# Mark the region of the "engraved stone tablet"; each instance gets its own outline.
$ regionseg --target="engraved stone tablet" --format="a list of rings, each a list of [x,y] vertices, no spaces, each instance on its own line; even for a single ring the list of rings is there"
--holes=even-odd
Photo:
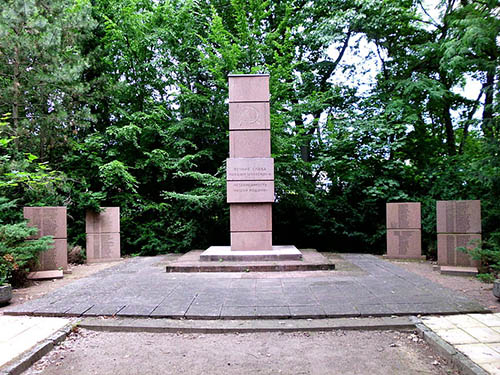
[[[274,180],[274,158],[229,158],[227,161],[227,181],[246,181],[269,180]]]
[[[32,238],[39,238],[43,236],[52,236],[55,238],[67,238],[67,212],[66,207],[24,207],[23,211],[25,219],[28,219],[28,226],[38,227],[39,231],[37,235]]]
[[[59,270],[57,269],[68,270],[67,251],[67,239],[54,239],[54,244],[46,251],[39,253],[39,265],[35,267],[35,270],[38,271]]]
[[[230,158],[269,158],[271,154],[270,130],[250,130],[248,131],[231,131],[229,137],[229,152]]]
[[[270,104],[267,102],[258,102],[256,103],[229,103],[229,130],[270,130]]]
[[[230,204],[230,231],[233,232],[267,231],[272,231],[272,203],[256,204],[245,203],[243,204]]]
[[[229,102],[264,102],[269,101],[270,97],[269,92],[269,75],[229,75]]]
[[[421,204],[418,202],[406,202],[404,203],[386,203],[386,217],[387,229],[421,229]]]
[[[250,250],[272,250],[272,232],[231,232],[231,251]]]
[[[274,202],[274,181],[227,181],[227,203],[270,203]]]
[[[463,201],[437,201],[437,233],[481,233],[481,209],[479,200],[465,200]]]
[[[103,233],[99,234],[87,234],[87,243],[86,247],[87,263],[93,263],[111,261],[120,259],[120,233]]]
[[[86,218],[86,233],[115,233],[120,232],[120,207],[103,207],[103,211],[98,213],[91,211],[87,211]]]
[[[459,247],[464,247],[470,249],[474,248],[476,243],[481,240],[481,234],[438,234],[438,265],[466,267],[477,267],[479,263],[478,261],[472,259],[469,255],[462,251],[456,249]]]
[[[416,230],[398,229],[387,229],[387,257],[389,258],[422,259],[421,248],[421,230],[417,229]]]

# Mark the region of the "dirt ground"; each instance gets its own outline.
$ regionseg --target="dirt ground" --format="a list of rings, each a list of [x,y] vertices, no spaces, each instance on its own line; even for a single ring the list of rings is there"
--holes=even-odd
[[[493,312],[500,312],[500,301],[492,294],[493,284],[484,283],[473,277],[442,275],[437,271],[433,271],[431,262],[427,261],[406,261],[390,260],[406,270],[427,278],[434,282],[438,283],[450,289],[456,290],[461,292],[480,303],[484,306],[488,308]]]
[[[296,333],[197,334],[108,333],[95,332],[82,329],[72,335],[61,345],[31,367],[25,374],[71,375],[86,374],[202,374],[206,375],[233,374],[343,374],[375,375],[398,374],[408,375],[419,374],[459,374],[442,359],[436,356],[420,338],[411,332],[377,331],[347,331]]]

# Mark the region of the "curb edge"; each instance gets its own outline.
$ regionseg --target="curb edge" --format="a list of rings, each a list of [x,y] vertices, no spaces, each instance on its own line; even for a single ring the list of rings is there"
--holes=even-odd
[[[52,350],[56,346],[63,342],[69,335],[72,331],[75,324],[70,323],[60,329],[50,336],[34,346],[11,361],[4,368],[0,370],[0,375],[20,375],[29,368],[37,361]]]
[[[449,361],[454,367],[458,369],[461,374],[468,375],[489,375],[489,373],[471,360],[462,353],[458,351],[451,345],[445,341],[434,332],[424,325],[420,319],[414,318],[415,327],[417,331],[430,346],[434,351]]]

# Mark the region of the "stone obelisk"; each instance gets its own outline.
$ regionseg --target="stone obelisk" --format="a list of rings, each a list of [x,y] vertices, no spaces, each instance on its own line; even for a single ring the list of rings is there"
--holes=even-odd
[[[230,75],[229,80],[229,159],[227,159],[227,201],[230,205],[230,218],[231,250],[272,250],[272,203],[274,199],[274,161],[271,156],[269,75]]]
[[[274,200],[274,161],[271,157],[270,108],[269,74],[244,75],[229,75],[229,157],[227,161],[227,201],[230,205],[230,246],[212,246],[199,256],[201,260],[257,260],[302,259],[302,253],[293,246],[272,246],[272,204]]]

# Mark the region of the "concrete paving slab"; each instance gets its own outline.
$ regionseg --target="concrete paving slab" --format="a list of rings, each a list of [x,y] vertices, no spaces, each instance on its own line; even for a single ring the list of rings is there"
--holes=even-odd
[[[469,357],[473,361],[479,364],[479,365],[493,363],[500,361],[500,354],[491,348],[487,345],[482,343],[476,343],[473,344],[456,345],[456,348]]]
[[[453,345],[464,344],[470,344],[479,343],[479,341],[468,333],[463,330],[459,328],[452,328],[454,329],[438,330],[433,330],[441,337],[448,342]]]
[[[0,370],[7,366],[13,361],[27,351],[71,323],[70,319],[56,318],[28,317],[12,316],[7,316],[1,315],[0,320]]]
[[[480,342],[485,343],[498,343],[500,338],[497,332],[494,330],[488,327],[464,327],[463,330],[470,335],[476,339]]]
[[[236,306],[224,305],[220,315],[221,319],[257,319],[257,306]]]
[[[290,305],[289,307],[290,313],[290,317],[300,319],[319,318],[326,318],[326,313],[321,305]]]
[[[83,313],[83,316],[113,316],[115,315],[125,307],[125,305],[123,304],[110,304],[104,303],[106,304],[97,304],[92,307]]]
[[[496,314],[469,314],[470,317],[476,320],[477,320],[487,326],[492,327],[500,327],[500,314],[498,313]]]
[[[285,319],[289,318],[291,315],[290,310],[288,306],[257,306],[256,311],[256,315],[261,318],[272,319],[281,319],[279,318]]]
[[[455,316],[449,316],[445,318],[447,320],[453,324],[458,327],[485,327],[485,324],[476,319],[475,319],[469,315],[457,315]]]
[[[164,273],[167,258],[157,257],[139,257],[128,259],[114,266],[67,285],[35,301],[5,309],[5,314],[23,314],[67,316],[93,315],[106,316],[129,312],[131,316],[212,319],[220,313],[220,318],[235,317],[253,319],[260,316],[257,307],[281,307],[279,316],[291,318],[295,316],[318,317],[369,316],[448,314],[487,312],[488,310],[459,292],[448,289],[374,256],[357,254],[342,254],[342,263],[355,273],[330,271],[270,273]],[[259,309],[264,312],[260,317],[264,319],[274,316]],[[476,319],[477,325],[482,323]]]
[[[188,319],[217,319],[220,317],[222,305],[200,304],[192,304],[188,309],[184,315]]]
[[[499,353],[500,353],[500,342],[498,342],[498,340],[494,343],[487,343],[488,346]]]
[[[499,314],[489,314],[485,315],[475,314],[469,314],[467,315],[461,315],[442,317],[431,317],[422,319],[423,324],[434,330],[435,334],[446,342],[454,346],[455,351],[456,350],[484,370],[495,374],[500,367],[500,330],[493,326],[498,323]],[[449,328],[450,325],[455,327],[451,329],[443,329],[443,327]]]
[[[115,314],[116,316],[127,317],[133,317],[148,316],[159,306],[155,304],[129,304]]]
[[[443,318],[444,317],[431,316],[427,316],[422,318],[422,320],[426,326],[435,331],[440,330],[446,330],[453,329],[457,328],[455,324],[448,320]]]
[[[483,367],[490,375],[500,375],[500,365],[496,364],[483,364],[482,368]]]

